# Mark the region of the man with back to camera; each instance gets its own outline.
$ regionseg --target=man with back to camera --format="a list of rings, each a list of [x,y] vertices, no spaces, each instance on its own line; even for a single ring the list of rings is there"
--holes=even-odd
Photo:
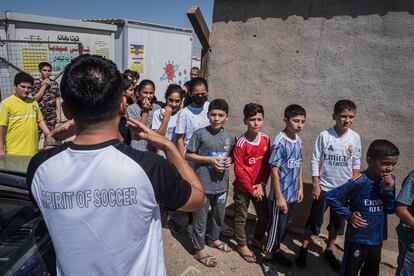
[[[205,203],[204,189],[194,172],[185,161],[172,142],[154,132],[138,121],[131,119],[128,123],[132,131],[136,131],[139,136],[166,153],[168,161],[152,152],[143,152],[135,150],[121,143],[117,138],[119,120],[126,108],[126,103],[122,96],[122,81],[121,76],[114,63],[99,56],[83,55],[73,60],[66,68],[61,83],[63,102],[63,111],[68,119],[74,119],[77,136],[73,141],[41,152],[34,156],[28,167],[27,180],[30,193],[40,208],[51,236],[56,253],[58,275],[166,275],[164,260],[159,203],[176,210],[195,211]]]

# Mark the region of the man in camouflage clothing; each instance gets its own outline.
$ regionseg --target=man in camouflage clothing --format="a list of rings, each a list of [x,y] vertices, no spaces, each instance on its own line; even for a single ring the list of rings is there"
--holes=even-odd
[[[52,72],[52,67],[49,63],[45,62],[41,62],[38,66],[41,76],[35,80],[31,93],[34,99],[38,102],[45,122],[49,130],[55,129],[56,125],[61,123],[61,107],[60,92],[58,82],[50,80],[51,70]]]

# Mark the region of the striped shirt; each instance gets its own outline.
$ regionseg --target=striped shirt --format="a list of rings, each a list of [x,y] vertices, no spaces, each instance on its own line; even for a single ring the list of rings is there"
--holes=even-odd
[[[299,182],[300,170],[303,158],[302,147],[303,149],[303,142],[297,134],[295,140],[291,140],[281,132],[276,135],[272,145],[271,155],[269,161],[270,164],[279,168],[279,173],[281,189],[284,199],[289,203],[297,202],[297,195],[299,188]],[[269,197],[271,200],[275,200],[275,195],[272,185]]]

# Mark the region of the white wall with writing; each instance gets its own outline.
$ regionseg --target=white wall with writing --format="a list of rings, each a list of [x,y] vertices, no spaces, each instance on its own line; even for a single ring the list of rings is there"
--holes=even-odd
[[[16,28],[16,39],[19,40],[46,41],[58,41],[62,44],[39,44],[36,46],[33,45],[27,44],[20,50],[21,55],[19,67],[31,74],[35,74],[36,68],[33,68],[32,64],[40,62],[40,60],[45,59],[54,66],[54,71],[59,71],[74,57],[78,55],[79,48],[78,45],[68,43],[81,43],[83,47],[83,53],[87,53],[100,55],[113,60],[113,54],[114,40],[110,33],[103,35],[104,34],[99,34],[84,32],[52,30],[29,28]],[[33,52],[37,53],[34,56]]]

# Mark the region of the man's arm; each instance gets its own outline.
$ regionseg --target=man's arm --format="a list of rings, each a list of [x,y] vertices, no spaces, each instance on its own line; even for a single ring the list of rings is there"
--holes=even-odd
[[[50,132],[44,120],[43,120],[39,122],[38,125],[40,129],[44,132],[45,136]]]
[[[56,99],[56,123],[59,124],[61,123],[61,113],[62,111],[61,100],[58,96]]]
[[[53,141],[63,141],[76,134],[76,128],[75,123],[73,119],[71,119],[58,126],[49,132],[46,136],[46,140]]]
[[[5,143],[5,135],[7,130],[7,126],[0,125],[0,156],[2,156],[6,154]]]
[[[183,180],[191,186],[191,195],[185,204],[179,209],[183,211],[191,212],[200,209],[204,204],[206,200],[203,186],[195,173],[191,168],[172,142],[147,127],[139,121],[131,118],[129,118],[127,125],[138,136],[142,139],[147,140],[151,145],[164,151],[169,162],[174,165]]]
[[[183,157],[185,157],[184,140],[184,134],[176,134],[177,136],[177,146],[178,150]]]
[[[45,93],[45,92],[50,85],[51,85],[51,81],[48,79],[44,79],[46,80],[43,80],[41,85],[38,91],[34,91],[33,95],[33,99],[37,101],[38,103],[41,100]]]

